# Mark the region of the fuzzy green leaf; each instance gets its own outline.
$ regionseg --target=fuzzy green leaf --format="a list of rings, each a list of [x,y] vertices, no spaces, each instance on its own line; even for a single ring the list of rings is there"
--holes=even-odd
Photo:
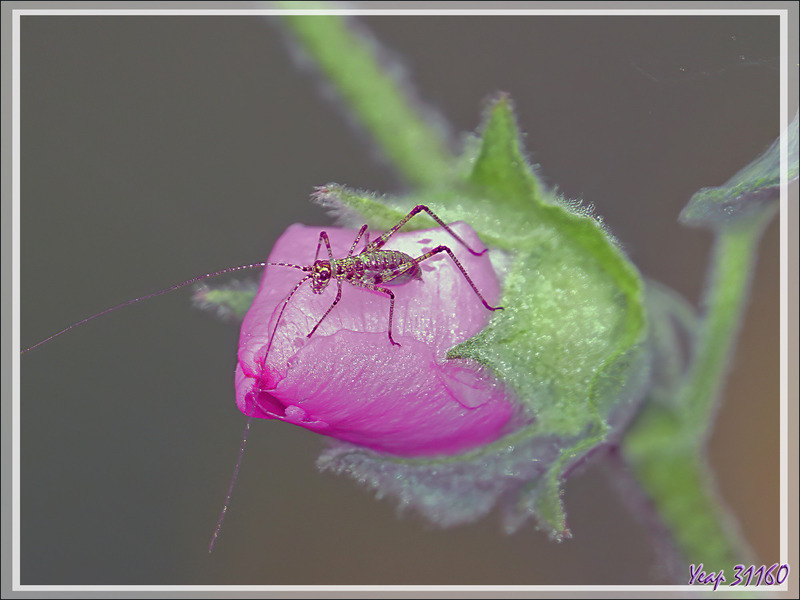
[[[768,211],[774,210],[780,187],[780,137],[766,151],[737,173],[722,186],[703,188],[694,194],[680,216],[680,220],[684,225],[718,228],[728,228],[752,221]],[[796,114],[787,131],[788,165],[787,182],[798,178],[798,115]]]

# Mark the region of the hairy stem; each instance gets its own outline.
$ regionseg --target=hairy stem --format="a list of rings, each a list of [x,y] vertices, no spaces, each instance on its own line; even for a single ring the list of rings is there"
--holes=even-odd
[[[694,437],[699,439],[710,433],[709,427],[732,355],[751,281],[758,243],[766,225],[775,213],[770,211],[748,225],[720,231],[715,242],[711,263],[711,270],[704,302],[707,312],[696,346],[692,364],[679,393],[680,410],[684,416],[685,426],[693,428]]]

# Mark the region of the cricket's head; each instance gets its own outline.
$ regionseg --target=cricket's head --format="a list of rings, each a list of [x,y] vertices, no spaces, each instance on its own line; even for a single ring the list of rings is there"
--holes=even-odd
[[[312,278],[311,285],[312,292],[316,294],[321,294],[327,286],[331,279],[333,271],[331,267],[330,261],[316,260],[311,268],[311,274]]]

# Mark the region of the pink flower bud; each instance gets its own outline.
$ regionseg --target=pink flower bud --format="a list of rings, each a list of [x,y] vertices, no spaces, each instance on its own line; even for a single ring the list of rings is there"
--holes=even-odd
[[[422,277],[389,288],[396,294],[392,334],[401,347],[391,344],[388,336],[390,300],[385,294],[343,283],[342,298],[309,339],[308,335],[333,302],[338,288],[334,279],[321,294],[313,294],[309,281],[303,284],[289,301],[279,323],[275,321],[289,293],[307,273],[289,267],[267,266],[258,293],[242,325],[235,381],[237,404],[243,413],[260,418],[280,419],[316,432],[376,450],[402,456],[424,456],[459,453],[493,441],[510,430],[517,405],[503,387],[476,364],[446,360],[446,351],[485,328],[491,315],[447,253],[440,253],[420,263]],[[442,228],[430,230],[395,234],[385,247],[417,257],[440,244],[451,248],[489,304],[497,305],[500,287],[487,253],[475,257]],[[268,261],[307,265],[313,264],[321,229],[293,224],[276,243]],[[356,236],[356,230],[327,229],[335,259],[346,256]],[[471,227],[458,222],[451,227],[475,250],[484,247]],[[329,259],[323,242],[319,259]],[[267,356],[268,341],[274,329],[275,334]],[[363,239],[354,253],[365,247]]]

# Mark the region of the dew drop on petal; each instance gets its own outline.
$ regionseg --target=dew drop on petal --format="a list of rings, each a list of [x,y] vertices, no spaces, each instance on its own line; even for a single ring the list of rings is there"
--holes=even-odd
[[[288,421],[297,423],[305,421],[307,417],[306,411],[302,408],[298,406],[294,405],[286,406],[285,413],[285,417]]]

